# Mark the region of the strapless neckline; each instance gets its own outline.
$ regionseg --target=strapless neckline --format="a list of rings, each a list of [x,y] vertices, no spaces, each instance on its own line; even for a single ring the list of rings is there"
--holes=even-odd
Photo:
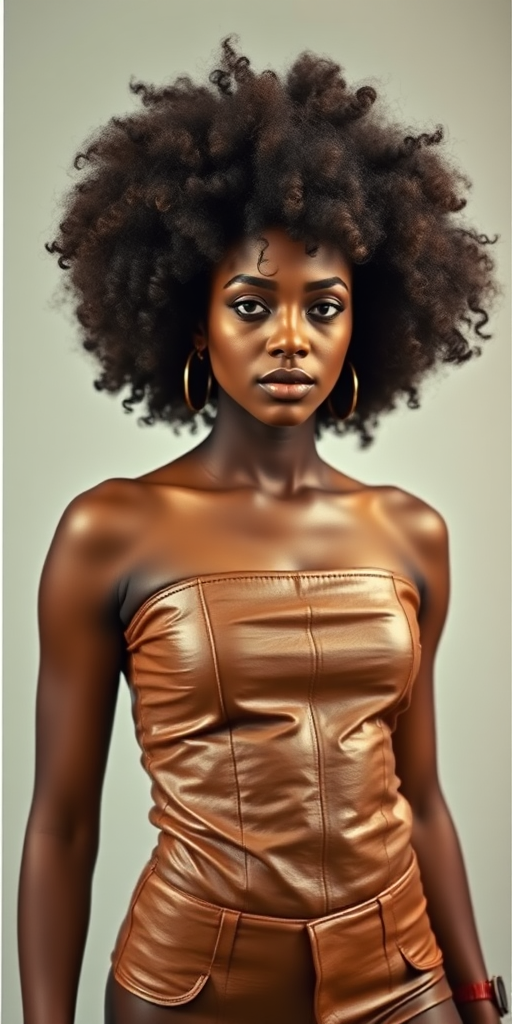
[[[178,580],[158,588],[144,600],[132,616],[124,629],[125,638],[131,633],[139,619],[153,606],[173,593],[202,584],[228,583],[228,582],[286,578],[315,579],[327,578],[382,577],[399,580],[407,585],[415,592],[419,605],[421,598],[419,587],[412,578],[402,573],[386,568],[369,566],[371,567],[348,567],[341,569],[331,570],[241,570],[198,574]]]

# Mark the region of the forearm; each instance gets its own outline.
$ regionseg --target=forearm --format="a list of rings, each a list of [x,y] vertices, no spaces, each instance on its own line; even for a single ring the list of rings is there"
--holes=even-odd
[[[413,814],[413,827],[412,840],[418,859],[431,922],[444,956],[445,970],[450,985],[454,988],[468,982],[487,979],[488,974],[478,936],[465,867],[458,837],[449,811],[440,792],[421,816]],[[470,1003],[458,1006],[460,1014],[465,1022],[493,1022],[499,1019],[495,1008],[489,1003]]]
[[[91,886],[95,855],[91,843],[38,831],[29,827],[25,843],[21,872],[19,896],[19,950],[24,1016],[24,1024],[73,1024],[77,989],[87,931],[90,908]]]

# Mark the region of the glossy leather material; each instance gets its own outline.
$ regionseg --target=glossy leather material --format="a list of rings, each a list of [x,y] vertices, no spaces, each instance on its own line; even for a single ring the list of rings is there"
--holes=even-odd
[[[414,853],[406,873],[376,898],[317,919],[304,920],[247,914],[207,903],[171,887],[158,876],[156,858],[144,874],[120,938],[114,964],[115,988],[110,994],[118,1004],[106,1019],[124,1024],[153,1020],[185,1021],[189,1024],[262,1024],[367,1024],[371,1021],[399,1024],[451,997],[451,991],[444,974],[442,955],[430,927],[417,862]],[[161,1011],[147,1017],[148,1003]]]
[[[173,928],[172,912],[159,890],[160,883],[229,911],[284,918],[316,919],[375,897],[404,875],[411,862],[411,815],[395,774],[391,735],[398,714],[407,707],[420,659],[417,588],[411,581],[388,570],[352,570],[323,572],[236,572],[187,579],[155,593],[135,614],[126,631],[134,717],[144,765],[152,780],[153,807],[149,817],[160,831],[154,855],[141,877],[142,884],[154,871],[156,883],[147,888],[144,914],[158,919],[158,929]],[[137,956],[136,891],[113,956],[128,987],[130,967],[121,954],[130,928],[132,956]]]

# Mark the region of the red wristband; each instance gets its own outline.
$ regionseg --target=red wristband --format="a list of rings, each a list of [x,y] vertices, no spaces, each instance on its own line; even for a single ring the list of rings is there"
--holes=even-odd
[[[456,1003],[461,1003],[482,1000],[490,1000],[496,1007],[501,1017],[507,1014],[509,1009],[507,991],[502,977],[497,975],[482,982],[470,983],[457,986],[453,989],[453,998]]]
[[[494,989],[491,981],[488,980],[480,982],[470,983],[458,986],[453,991],[453,1000],[460,1003],[481,1000],[490,1000],[494,1002],[495,998],[494,993]]]

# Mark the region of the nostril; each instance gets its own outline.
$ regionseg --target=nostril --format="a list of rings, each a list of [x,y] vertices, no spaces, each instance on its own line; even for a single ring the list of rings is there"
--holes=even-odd
[[[309,351],[309,347],[307,342],[292,337],[288,338],[281,337],[281,341],[278,343],[269,339],[267,345],[268,351],[275,356],[283,356],[286,358],[292,358],[298,356],[302,357],[307,355]]]
[[[281,348],[277,348],[272,350],[272,356],[280,358],[280,357],[284,357],[286,359],[293,359],[297,357],[305,357],[308,353],[307,349],[295,349],[291,352],[285,349]]]

